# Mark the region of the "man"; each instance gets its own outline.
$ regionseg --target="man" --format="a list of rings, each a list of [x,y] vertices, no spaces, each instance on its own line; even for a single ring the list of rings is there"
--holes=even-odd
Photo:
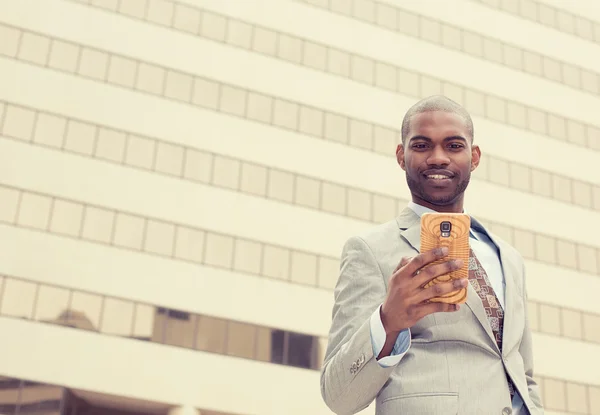
[[[398,145],[396,153],[398,163],[404,171],[413,199],[398,218],[349,239],[344,246],[327,351],[321,375],[321,391],[326,404],[337,414],[354,414],[367,407],[376,398],[376,415],[423,414],[499,414],[543,414],[538,387],[533,378],[531,334],[528,321],[523,258],[511,246],[486,230],[475,218],[471,218],[469,278],[421,288],[429,281],[463,265],[448,260],[419,272],[426,265],[448,254],[439,249],[420,253],[420,216],[426,212],[463,212],[464,193],[480,160],[480,148],[473,143],[474,135],[472,120],[466,110],[453,101],[440,95],[419,101],[406,113],[402,127],[402,144]],[[468,294],[466,303],[456,306],[427,300],[467,286]]]

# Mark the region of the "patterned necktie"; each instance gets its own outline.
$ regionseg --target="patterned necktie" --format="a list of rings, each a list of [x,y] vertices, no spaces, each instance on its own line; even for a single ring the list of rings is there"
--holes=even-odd
[[[502,338],[504,318],[504,312],[490,283],[487,275],[471,248],[469,262],[469,281],[481,300],[487,317],[499,349],[502,350]],[[514,387],[509,377],[507,376],[508,383],[511,399],[514,397]]]

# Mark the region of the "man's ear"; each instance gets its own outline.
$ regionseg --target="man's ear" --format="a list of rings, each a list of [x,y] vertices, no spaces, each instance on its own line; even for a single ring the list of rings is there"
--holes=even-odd
[[[481,156],[481,151],[478,145],[473,145],[471,150],[472,154],[471,168],[471,172],[475,170],[478,166],[480,162]]]
[[[398,144],[396,151],[396,155],[397,161],[400,166],[404,171],[405,169],[404,152],[404,148],[403,144]]]

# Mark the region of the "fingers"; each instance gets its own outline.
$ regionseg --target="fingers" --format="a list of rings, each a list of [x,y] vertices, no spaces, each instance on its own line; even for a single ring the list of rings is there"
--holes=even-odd
[[[468,279],[457,279],[451,281],[435,284],[427,288],[420,291],[415,297],[416,303],[421,303],[435,297],[439,297],[456,291],[466,287],[468,283]],[[432,303],[435,304],[444,304],[442,303]]]
[[[460,269],[463,265],[463,261],[459,259],[448,261],[428,267],[417,275],[413,280],[415,287],[421,287],[423,286],[433,279],[440,276],[448,274],[453,271]]]
[[[394,273],[396,272],[407,265],[410,261],[413,258],[411,257],[403,257],[399,263],[396,267],[394,271]]]
[[[445,257],[448,253],[448,247],[441,247],[420,254],[412,258],[405,267],[406,272],[410,275],[415,275],[417,271],[426,265],[439,259]]]

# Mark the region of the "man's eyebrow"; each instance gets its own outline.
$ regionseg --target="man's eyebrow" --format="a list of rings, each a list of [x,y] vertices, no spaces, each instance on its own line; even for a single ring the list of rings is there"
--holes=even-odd
[[[428,137],[420,135],[418,135],[416,136],[411,137],[409,141],[417,140],[421,140],[429,142],[433,141]]]
[[[460,140],[466,142],[467,142],[467,139],[459,135],[455,135],[455,136],[446,137],[444,140],[445,141]]]
[[[467,139],[459,135],[445,137],[443,141],[448,142],[446,141],[458,140],[462,141],[467,142]],[[422,140],[427,142],[431,142],[432,141],[429,137],[421,135],[419,135],[411,137],[409,141],[416,140]]]

